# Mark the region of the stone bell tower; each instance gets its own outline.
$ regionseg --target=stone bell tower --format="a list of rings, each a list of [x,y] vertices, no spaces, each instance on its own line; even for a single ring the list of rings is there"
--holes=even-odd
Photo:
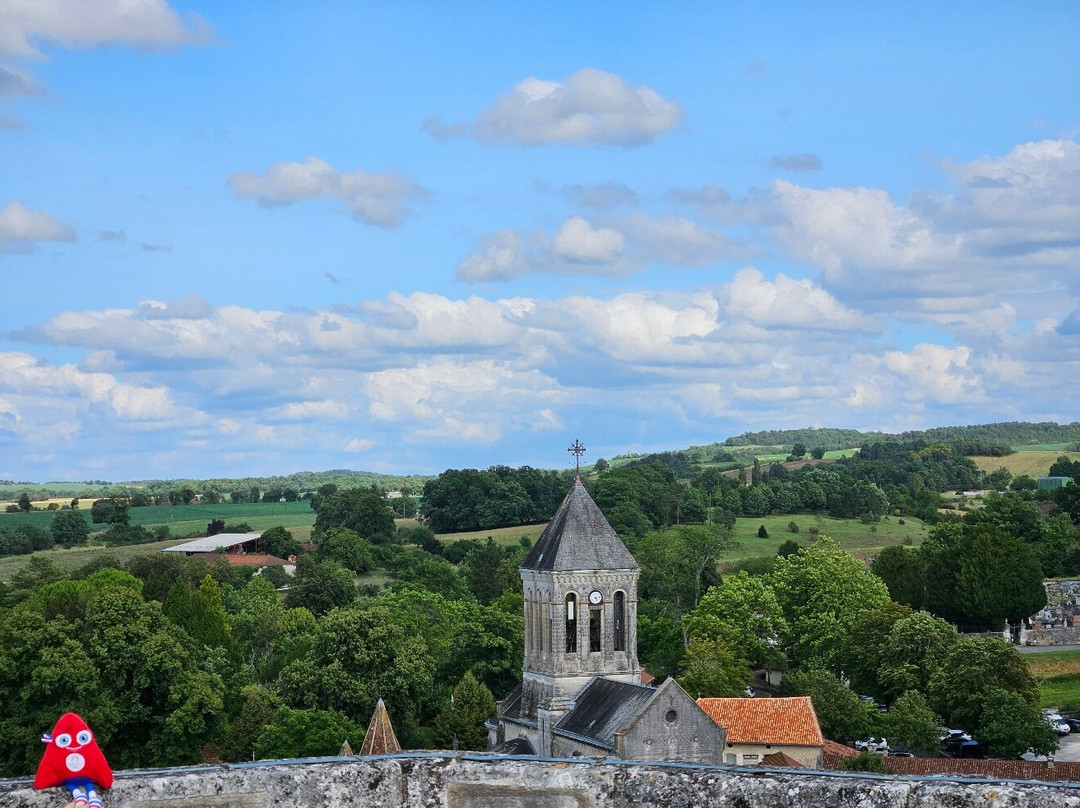
[[[520,568],[524,593],[525,648],[521,702],[521,717],[537,722],[537,754],[548,755],[551,750],[551,730],[585,686],[596,676],[640,685],[636,645],[639,566],[596,505],[579,478]]]

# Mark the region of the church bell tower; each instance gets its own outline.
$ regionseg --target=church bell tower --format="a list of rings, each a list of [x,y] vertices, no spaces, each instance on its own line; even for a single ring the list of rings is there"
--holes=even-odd
[[[538,755],[551,754],[551,729],[589,681],[598,676],[634,684],[641,683],[636,650],[639,566],[587,492],[579,478],[520,568],[524,593],[525,642],[521,710],[522,717],[537,721]]]

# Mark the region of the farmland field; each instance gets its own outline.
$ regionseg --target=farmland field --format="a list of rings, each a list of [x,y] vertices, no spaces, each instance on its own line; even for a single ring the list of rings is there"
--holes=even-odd
[[[814,537],[808,532],[808,527],[817,527],[819,535],[827,535],[834,539],[846,550],[861,559],[869,559],[885,546],[903,543],[909,539],[912,546],[918,546],[926,535],[927,528],[922,521],[913,517],[904,517],[902,526],[898,517],[889,517],[876,524],[863,524],[860,520],[836,518],[809,514],[759,516],[757,517],[738,517],[734,529],[734,538],[740,547],[724,556],[724,562],[753,556],[772,555],[784,541],[793,540],[803,545],[811,543]],[[800,528],[799,533],[791,533],[787,527],[792,520]],[[761,525],[765,526],[769,538],[759,538],[757,534]]]
[[[1025,474],[1035,477],[1046,475],[1050,467],[1059,456],[1065,456],[1073,461],[1080,460],[1080,452],[1069,452],[1056,448],[1033,450],[1029,446],[1024,449],[1003,457],[971,457],[979,469],[985,472],[991,472],[1003,467],[1007,469],[1014,477]]]
[[[93,558],[100,555],[116,556],[122,563],[134,556],[157,552],[167,547],[179,544],[179,539],[138,545],[122,546],[109,548],[101,545],[84,545],[71,548],[49,550],[37,553],[55,562],[68,571],[73,570],[86,564]],[[14,573],[28,562],[30,556],[26,555],[0,557],[0,581],[9,581]]]
[[[255,530],[263,530],[280,524],[292,530],[309,529],[314,524],[315,514],[307,501],[271,503],[245,503],[209,505],[200,504],[171,506],[151,506],[128,509],[130,524],[152,528],[159,525],[168,525],[173,536],[205,535],[207,523],[215,519],[223,519],[228,524],[246,522]],[[46,530],[57,511],[32,511],[28,513],[0,513],[0,528],[10,529],[26,521]],[[79,510],[90,521],[90,501],[84,501]],[[105,529],[107,525],[92,525],[92,530]]]
[[[1040,690],[1040,707],[1055,707],[1064,712],[1080,711],[1080,651],[1073,650],[1032,654],[1025,656],[1032,672],[1038,681]]]

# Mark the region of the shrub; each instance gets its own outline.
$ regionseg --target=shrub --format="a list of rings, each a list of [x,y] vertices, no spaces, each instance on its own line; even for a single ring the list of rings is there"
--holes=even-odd
[[[800,531],[799,525],[793,520],[789,522],[787,527],[788,531],[794,534],[798,534]]]
[[[769,534],[765,526],[763,524],[758,527],[757,536],[760,538],[768,538]]]

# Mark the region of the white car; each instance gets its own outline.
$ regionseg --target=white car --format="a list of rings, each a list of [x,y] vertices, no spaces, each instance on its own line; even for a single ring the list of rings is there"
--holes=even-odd
[[[855,749],[862,751],[867,751],[875,753],[888,754],[889,750],[887,739],[883,738],[869,738],[867,739],[859,740],[855,742]]]

